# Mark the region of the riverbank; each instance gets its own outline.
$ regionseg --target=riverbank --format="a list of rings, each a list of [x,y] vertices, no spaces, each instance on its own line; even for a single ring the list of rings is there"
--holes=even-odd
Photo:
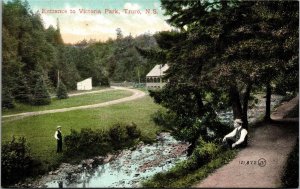
[[[157,138],[157,142],[153,144],[145,144],[141,142],[135,147],[128,149],[121,150],[114,154],[109,154],[105,156],[97,156],[90,159],[82,160],[80,164],[74,165],[66,163],[62,163],[59,168],[54,171],[52,171],[38,179],[30,182],[15,185],[15,187],[21,188],[30,187],[34,188],[61,187],[121,187],[140,187],[142,181],[161,171],[164,171],[169,169],[179,162],[186,158],[186,154],[189,144],[177,141],[168,133],[160,133]]]
[[[217,188],[250,188],[274,188],[281,187],[281,180],[286,163],[289,155],[296,143],[299,134],[298,119],[291,120],[289,119],[284,119],[285,115],[299,104],[299,98],[298,96],[287,102],[285,102],[272,113],[272,118],[277,117],[275,122],[258,124],[249,134],[249,143],[248,147],[240,151],[234,159],[230,163],[215,171],[215,172],[199,183],[194,185],[193,187],[208,188],[212,187]]]

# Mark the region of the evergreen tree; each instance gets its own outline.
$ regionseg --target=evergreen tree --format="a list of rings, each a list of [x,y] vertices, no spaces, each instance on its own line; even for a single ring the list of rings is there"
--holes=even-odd
[[[164,57],[170,67],[165,76],[170,82],[160,91],[154,91],[149,94],[159,103],[168,109],[171,114],[175,113],[175,118],[188,121],[179,121],[173,125],[174,134],[179,136],[183,140],[188,140],[193,144],[199,135],[207,135],[201,132],[201,127],[205,126],[214,130],[214,123],[197,124],[197,120],[203,123],[207,116],[211,118],[215,117],[214,112],[219,110],[222,106],[220,102],[232,106],[234,118],[242,118],[246,129],[248,125],[247,115],[249,102],[253,88],[261,88],[271,82],[277,77],[282,74],[284,69],[298,60],[298,54],[291,49],[299,49],[296,42],[298,27],[296,23],[298,13],[297,2],[278,2],[226,1],[180,1],[162,0],[162,6],[170,17],[167,22],[180,29],[176,32],[161,32],[156,38],[160,51],[139,51],[147,56]],[[285,22],[283,18],[291,18],[289,22]],[[188,131],[185,135],[182,131]],[[285,43],[283,39],[288,39]]]
[[[23,75],[25,74],[23,74],[20,70],[19,77],[17,79],[16,88],[14,90],[14,95],[16,100],[23,103],[30,103],[32,99],[31,89],[30,88],[27,80],[29,79]]]
[[[34,90],[34,92],[32,102],[33,105],[47,105],[51,103],[51,100],[50,95],[48,91],[47,86],[42,76],[40,76],[37,80]]]
[[[11,109],[9,108],[14,108],[13,97],[10,90],[7,87],[3,86],[2,91],[2,108],[6,108]]]
[[[57,92],[56,94],[58,99],[66,99],[68,98],[67,89],[63,82],[61,80],[58,85]]]

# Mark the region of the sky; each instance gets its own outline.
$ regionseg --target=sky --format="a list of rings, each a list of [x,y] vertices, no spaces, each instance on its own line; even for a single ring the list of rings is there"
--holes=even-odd
[[[47,28],[51,25],[56,28],[57,24],[57,20],[59,20],[59,25],[62,36],[65,43],[75,43],[84,39],[88,40],[93,39],[104,41],[110,38],[116,38],[116,29],[120,28],[124,36],[131,34],[133,37],[145,33],[150,33],[152,34],[158,31],[164,31],[173,29],[166,21],[167,17],[163,15],[164,11],[160,8],[160,0],[27,0],[31,9],[34,13],[38,11],[41,15],[45,28]],[[79,11],[84,9],[87,10],[93,10],[93,13],[89,12],[83,13]],[[135,11],[131,12],[135,14],[129,14],[129,9],[130,10],[139,10],[140,14]],[[52,13],[56,10],[60,10],[66,13]],[[150,9],[150,13],[146,14],[146,9]],[[126,13],[124,9],[128,9]]]

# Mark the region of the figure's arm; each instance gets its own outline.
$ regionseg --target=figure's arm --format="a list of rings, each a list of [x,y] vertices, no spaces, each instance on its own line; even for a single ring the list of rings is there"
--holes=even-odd
[[[56,139],[57,141],[58,139],[57,134],[58,134],[57,130],[54,135],[54,136]]]
[[[246,129],[244,129],[241,131],[241,135],[238,141],[234,143],[236,145],[234,146],[241,144],[243,141],[244,143],[245,138],[247,134],[248,133]]]
[[[226,138],[233,137],[237,134],[236,133],[237,129],[234,129],[233,131],[226,135],[223,139],[224,142],[226,139]]]

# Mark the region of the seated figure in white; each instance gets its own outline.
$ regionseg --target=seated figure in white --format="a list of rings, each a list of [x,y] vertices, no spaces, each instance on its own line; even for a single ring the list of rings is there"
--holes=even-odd
[[[235,148],[246,147],[247,145],[247,137],[248,131],[244,128],[242,126],[243,123],[241,119],[235,119],[234,122],[234,130],[228,134],[223,138],[223,144],[224,142],[226,146],[230,148]]]

